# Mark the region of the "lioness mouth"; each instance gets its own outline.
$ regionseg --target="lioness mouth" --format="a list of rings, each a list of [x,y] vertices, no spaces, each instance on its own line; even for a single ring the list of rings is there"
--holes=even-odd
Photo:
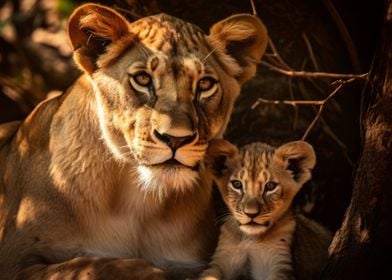
[[[160,163],[150,165],[153,166],[163,166],[167,165],[172,166],[187,167],[190,168],[190,167],[185,165],[181,163],[177,160],[174,158],[172,158],[170,159]]]
[[[177,165],[181,165],[186,166],[182,164],[177,160],[173,158],[172,158],[168,160],[162,163],[162,164]]]
[[[166,161],[155,165],[156,166],[162,166],[177,167],[188,168],[194,171],[197,171],[199,167],[199,163],[194,166],[191,166],[185,165],[180,162],[174,158],[172,158]]]

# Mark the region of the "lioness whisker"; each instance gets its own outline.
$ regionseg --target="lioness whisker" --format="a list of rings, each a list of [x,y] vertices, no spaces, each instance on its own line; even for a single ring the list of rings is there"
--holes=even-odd
[[[203,63],[205,63],[208,58],[217,50],[217,48],[213,48],[202,60]]]

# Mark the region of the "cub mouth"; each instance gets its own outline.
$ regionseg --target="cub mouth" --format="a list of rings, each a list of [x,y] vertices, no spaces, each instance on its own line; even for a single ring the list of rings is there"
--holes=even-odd
[[[242,225],[251,226],[260,226],[269,227],[271,225],[270,221],[266,221],[262,223],[258,223],[253,221],[250,222]]]
[[[241,231],[251,236],[258,236],[262,235],[266,232],[268,231],[271,226],[271,222],[270,221],[266,221],[262,223],[258,223],[253,221],[250,222],[245,224],[241,224],[240,227]]]

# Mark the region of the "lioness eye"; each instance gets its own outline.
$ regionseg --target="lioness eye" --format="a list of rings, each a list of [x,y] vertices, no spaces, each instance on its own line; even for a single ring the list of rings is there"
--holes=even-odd
[[[207,77],[203,78],[198,81],[197,90],[201,92],[203,91],[207,91],[213,88],[213,87],[217,82],[214,78],[210,77]]]
[[[238,190],[242,189],[242,182],[238,180],[234,180],[230,181],[230,182],[233,188],[238,189]]]
[[[271,191],[274,190],[277,186],[278,184],[275,182],[269,181],[271,182],[268,182],[266,183],[264,188],[266,192],[267,191]]]
[[[152,77],[147,73],[143,71],[138,73],[137,73],[133,75],[132,74],[132,78],[138,85],[146,87],[150,85],[152,81]]]

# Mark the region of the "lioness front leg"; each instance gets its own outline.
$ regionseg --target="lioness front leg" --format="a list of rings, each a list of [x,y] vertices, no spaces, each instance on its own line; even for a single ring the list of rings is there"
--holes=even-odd
[[[62,263],[49,265],[39,264],[29,267],[18,273],[17,278],[21,280],[36,279],[66,280],[71,279],[105,280],[115,279],[118,280],[126,279],[141,280],[160,280],[167,279],[164,272],[147,261],[140,259],[122,259],[102,258],[96,257],[92,258],[88,257],[78,257]]]

